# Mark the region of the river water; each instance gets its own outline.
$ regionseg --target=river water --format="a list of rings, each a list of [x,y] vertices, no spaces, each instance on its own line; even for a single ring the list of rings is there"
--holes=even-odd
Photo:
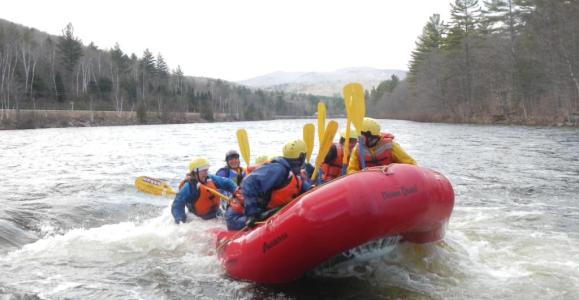
[[[402,147],[422,165],[439,171],[450,179],[456,192],[455,207],[444,242],[423,246],[400,244],[388,252],[325,275],[309,275],[292,284],[270,287],[235,281],[226,277],[214,252],[209,229],[223,227],[222,222],[195,220],[180,226],[174,224],[169,209],[171,199],[151,196],[134,191],[133,181],[138,175],[160,176],[176,186],[185,173],[188,161],[194,155],[207,155],[214,171],[221,165],[226,151],[237,147],[235,130],[244,127],[248,132],[252,156],[280,154],[282,143],[301,136],[303,124],[316,120],[279,120],[254,122],[0,131],[0,294],[3,298],[34,299],[177,299],[184,298],[229,299],[233,298],[260,299],[344,298],[351,299],[579,299],[579,130],[569,128],[457,125],[381,120],[382,128],[392,132]]]

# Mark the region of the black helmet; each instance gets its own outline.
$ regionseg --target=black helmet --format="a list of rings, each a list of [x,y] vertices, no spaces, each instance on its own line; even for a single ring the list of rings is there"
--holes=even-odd
[[[231,159],[235,157],[238,158],[240,157],[240,154],[235,150],[228,150],[230,151],[226,152],[225,159],[226,162]]]

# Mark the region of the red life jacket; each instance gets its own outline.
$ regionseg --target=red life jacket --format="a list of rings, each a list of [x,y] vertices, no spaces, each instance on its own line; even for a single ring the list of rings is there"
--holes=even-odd
[[[326,181],[339,177],[341,174],[342,165],[343,151],[343,145],[339,143],[333,143],[336,148],[336,155],[334,159],[328,163],[323,163],[320,168],[323,174],[321,180]]]
[[[234,193],[234,197],[229,201],[229,207],[236,213],[241,215],[244,214],[244,198],[241,192],[241,188],[239,186]]]
[[[220,202],[220,198],[209,191],[206,187],[208,187],[214,190],[218,190],[216,186],[208,177],[206,184],[197,183],[197,187],[198,193],[198,198],[194,199],[192,204],[189,208],[195,215],[199,216],[203,216],[211,212],[215,207],[219,206]],[[190,188],[194,188],[191,185]]]
[[[300,176],[295,175],[290,171],[288,176],[289,182],[284,186],[276,190],[272,191],[270,200],[267,206],[267,210],[278,207],[284,206],[289,203],[295,198],[300,195],[302,187],[302,180]]]
[[[362,146],[365,165],[367,167],[379,166],[391,164],[393,162],[392,153],[392,143],[394,136],[388,133],[380,133],[380,139],[377,143],[372,149],[375,152],[372,154],[364,142],[363,146]]]

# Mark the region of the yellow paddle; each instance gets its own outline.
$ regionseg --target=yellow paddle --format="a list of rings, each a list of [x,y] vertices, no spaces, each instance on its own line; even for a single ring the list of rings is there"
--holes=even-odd
[[[237,132],[237,138],[241,154],[246,164],[248,168],[250,164],[250,150],[247,133],[245,129],[238,129]]]
[[[317,117],[318,121],[318,139],[321,145],[321,142],[323,138],[325,130],[326,108],[324,102],[319,102],[317,107],[318,113]]]
[[[136,178],[135,183],[134,183],[137,190],[148,194],[160,196],[174,196],[176,193],[167,183],[162,181],[159,179],[153,178],[146,176],[141,176]]]
[[[169,186],[169,184],[159,179],[146,176],[139,176],[135,181],[135,186],[137,190],[148,194],[160,196],[166,196],[171,197],[175,196],[176,192]],[[230,198],[209,187],[205,186],[208,191],[221,198],[227,200]]]
[[[365,162],[363,158],[363,154],[361,133],[363,121],[365,114],[365,106],[364,91],[362,86],[358,83],[351,83],[346,85],[343,89],[347,112],[348,112],[348,120],[352,122],[356,129],[358,136],[358,146],[359,158],[361,169],[365,169]]]
[[[351,88],[347,88],[348,86],[343,87],[344,105],[347,116],[347,119],[345,140],[343,152],[342,164],[342,168],[341,175],[346,174],[346,170],[348,163],[349,144],[352,115],[351,109],[352,101]]]
[[[324,135],[320,144],[318,153],[316,158],[314,171],[311,177],[312,181],[316,179],[319,171],[320,166],[324,160],[326,155],[329,150],[332,143],[335,135],[338,128],[338,123],[335,121],[330,121],[324,132]]]
[[[314,146],[315,127],[313,124],[309,123],[304,125],[303,130],[303,138],[306,145],[306,162],[309,164],[312,153]]]

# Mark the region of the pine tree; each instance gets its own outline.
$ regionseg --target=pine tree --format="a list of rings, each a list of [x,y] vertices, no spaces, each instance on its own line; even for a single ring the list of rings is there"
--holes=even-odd
[[[160,53],[158,53],[155,66],[156,75],[160,77],[160,78],[164,78],[168,76],[169,70],[169,69],[163,57]]]
[[[74,31],[73,27],[70,22],[63,30],[58,42],[57,47],[59,52],[59,56],[66,71],[72,73],[81,56],[83,55],[82,44],[80,40],[74,36]]]
[[[128,72],[130,67],[130,59],[127,54],[124,53],[120,48],[119,44],[117,42],[114,47],[110,52],[111,59],[114,66],[119,73],[120,74],[124,74]]]
[[[143,58],[139,61],[140,69],[141,91],[142,99],[145,100],[146,91],[146,87],[148,83],[148,80],[150,76],[155,74],[156,69],[155,60],[153,54],[147,48],[143,54]]]
[[[513,41],[516,35],[521,31],[524,26],[524,19],[532,10],[529,0],[484,0],[485,9],[482,10],[484,20],[490,24],[490,30],[497,33],[508,34]]]
[[[418,41],[416,43],[416,47],[414,51],[412,51],[410,64],[409,65],[409,73],[408,77],[411,82],[415,83],[418,71],[421,65],[427,58],[430,53],[435,49],[439,49],[442,47],[445,31],[445,24],[441,20],[439,14],[433,14],[423,29],[422,34],[418,37]]]
[[[153,55],[149,50],[150,49],[146,49],[143,54],[143,56],[141,60],[140,59],[140,64],[143,72],[147,73],[148,74],[155,74],[156,68],[156,63],[155,59]]]
[[[455,2],[451,4],[451,16],[453,26],[447,38],[448,45],[453,48],[461,45],[461,51],[464,58],[464,66],[461,67],[464,73],[462,88],[463,96],[467,104],[468,112],[469,116],[473,112],[472,87],[472,56],[471,49],[476,28],[480,23],[480,15],[481,11],[478,0],[455,0]]]

